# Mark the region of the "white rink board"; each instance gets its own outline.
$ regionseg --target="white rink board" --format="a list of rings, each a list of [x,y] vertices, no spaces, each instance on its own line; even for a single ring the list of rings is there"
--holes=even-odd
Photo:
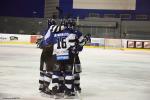
[[[22,34],[24,35],[18,34],[1,34],[0,32],[0,42],[30,42],[31,38],[31,35],[26,35]],[[12,39],[14,40],[9,39],[12,37],[16,37],[18,39]]]

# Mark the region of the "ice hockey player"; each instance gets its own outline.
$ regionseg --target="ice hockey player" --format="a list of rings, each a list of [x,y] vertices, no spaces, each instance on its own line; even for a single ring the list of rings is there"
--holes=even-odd
[[[54,95],[54,97],[56,97],[60,90],[59,89],[59,78],[63,71],[64,78],[64,82],[65,90],[64,89],[65,96],[71,97],[69,96],[74,96],[74,72],[73,67],[74,67],[75,56],[78,51],[80,51],[80,43],[83,44],[82,42],[84,42],[83,40],[84,38],[81,33],[77,31],[72,28],[74,26],[74,22],[71,20],[69,21],[64,23],[64,24],[67,28],[59,32],[55,32],[50,34],[51,39],[48,40],[53,40],[54,45],[53,50],[53,54],[55,61],[53,69],[52,82],[52,91]],[[77,69],[78,68],[74,68],[75,69]],[[82,48],[81,49],[82,51]],[[79,70],[79,67],[78,69]]]
[[[50,94],[51,92],[49,88],[48,87],[50,83],[51,79],[51,71],[46,70],[48,69],[48,61],[52,59],[49,58],[52,58],[52,51],[53,49],[51,45],[50,44],[47,46],[45,46],[43,42],[44,42],[44,40],[45,32],[43,33],[42,34],[43,37],[39,45],[39,48],[43,49],[42,50],[42,52],[40,58],[40,74],[39,85],[40,83],[39,89],[40,91],[45,93]],[[50,19],[48,23],[52,25],[56,25],[53,23],[52,24],[52,19],[50,23]],[[48,28],[49,30],[49,25]],[[54,23],[54,20],[53,21]]]
[[[82,51],[84,45],[88,42],[90,42],[91,35],[90,34],[86,34],[84,37],[80,31],[76,30],[76,24],[74,20],[68,20],[69,29],[70,28],[73,30],[74,34],[81,34],[77,36],[79,37],[77,37],[78,39],[76,42],[76,44],[73,51],[74,53],[73,52],[74,58],[74,67],[73,65],[74,69],[74,74],[73,72],[74,76],[74,86],[75,90],[79,92],[80,93],[81,93],[80,80],[80,74],[82,71],[81,63],[80,60],[79,56],[79,52]]]
[[[39,85],[40,83],[39,89],[40,91],[51,95],[51,90],[49,89],[49,85],[51,81],[52,75],[53,61],[52,61],[53,45],[48,42],[50,41],[47,41],[48,36],[49,38],[49,33],[48,35],[47,32],[41,35],[43,35],[43,38],[41,42],[40,43],[40,47],[42,50],[41,56],[40,59],[40,74]],[[61,28],[57,26],[59,25],[56,25],[56,21],[53,19],[52,19],[48,21],[48,32],[54,32],[54,31],[56,32],[60,30],[62,30],[57,28]]]
[[[73,66],[75,67],[74,70],[74,76],[75,80],[73,84],[75,86],[76,90],[77,90],[81,91],[80,84],[80,78],[79,73],[81,72],[80,61],[78,55],[78,51],[79,49],[82,50],[83,43],[84,44],[86,43],[84,42],[88,40],[85,40],[87,38],[83,38],[82,34],[78,31],[73,29],[74,28],[70,28],[73,27],[75,24],[76,23],[70,20],[70,23],[69,20],[67,26],[71,33],[72,32],[75,34],[81,34],[76,38],[79,38],[79,40],[75,42],[79,42],[77,43],[81,45],[76,45],[76,49],[75,46],[71,49],[75,48],[73,49],[74,53],[72,58],[74,58],[73,61],[73,63],[77,63]],[[48,39],[52,32],[53,33],[57,33],[63,30],[64,29],[65,29],[64,25],[59,26],[55,25],[51,25],[53,26],[50,26],[50,28],[45,36],[44,35],[45,40],[45,44],[46,46],[50,45],[51,42],[52,44],[51,39]],[[58,84],[59,82],[59,86],[61,82],[63,86],[63,80],[60,81],[60,76],[58,82],[59,80]],[[54,62],[50,60],[46,60],[50,63],[50,62]],[[48,89],[47,87],[49,86],[47,85],[46,84],[46,89]],[[63,43],[63,42],[64,41],[60,42]],[[49,57],[51,56],[46,56]],[[45,64],[48,65],[50,64]],[[51,66],[53,65],[52,63]],[[44,73],[43,76],[45,75]],[[60,89],[60,85],[59,87]],[[64,42],[65,44],[65,41]],[[48,70],[47,71],[48,73]],[[44,90],[45,92],[45,89]]]

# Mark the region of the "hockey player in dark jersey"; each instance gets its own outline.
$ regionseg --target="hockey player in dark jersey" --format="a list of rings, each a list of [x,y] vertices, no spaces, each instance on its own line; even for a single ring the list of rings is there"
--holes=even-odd
[[[73,86],[74,86],[76,90],[81,91],[80,84],[80,78],[79,74],[81,71],[80,61],[78,56],[78,52],[81,50],[82,50],[83,45],[85,44],[85,39],[87,39],[83,37],[81,32],[77,31],[72,28],[75,24],[74,22],[69,22],[68,20],[67,25],[65,25],[61,24],[61,26],[55,25],[51,25],[49,29],[46,34],[45,34],[43,43],[45,47],[50,47],[49,49],[47,48],[47,54],[49,51],[49,56],[48,56],[45,58],[49,57],[46,62],[47,62],[46,65],[47,67],[45,68],[50,68],[51,70],[50,71],[53,70],[51,69],[55,62],[53,60],[52,62],[51,55],[50,57],[52,50],[53,52],[52,48],[55,42],[54,41],[55,39],[49,37],[53,37],[55,36],[51,33],[57,33],[57,34],[62,32],[64,31],[68,31],[70,33],[76,34],[75,39],[76,40],[68,40],[68,43],[66,41],[57,39],[58,47],[60,48],[66,45],[67,46],[66,44],[75,44],[74,46],[69,45],[71,46],[68,49],[70,53],[71,50],[71,57],[72,59],[67,63],[71,63],[72,64],[70,65],[74,67],[74,71],[72,71],[73,73],[74,83],[72,83],[72,89],[71,87],[70,91],[73,91]],[[62,75],[66,75],[63,73],[61,73],[57,76],[59,76],[57,83],[60,89],[61,87],[59,85],[63,85],[63,81],[65,81],[61,78],[59,77]],[[47,89],[49,82],[49,81],[43,83],[46,83],[46,89]],[[65,93],[69,95],[71,95],[71,92],[66,91]],[[47,79],[43,81],[50,80],[50,78],[45,78],[43,79]],[[70,37],[70,39],[72,38],[71,34],[68,38],[69,39]],[[63,65],[63,63],[59,63],[59,65]],[[44,74],[42,75],[45,75],[46,77],[49,75]],[[46,72],[49,72],[49,69],[45,69],[48,71]],[[52,73],[51,72],[49,74],[50,77]],[[64,71],[64,69],[60,69],[63,71]],[[58,40],[60,41],[58,44]],[[57,65],[57,61],[56,63],[55,65]],[[66,83],[65,86],[66,87],[67,87]],[[41,71],[43,69],[42,67]],[[65,82],[67,82],[66,79]],[[54,83],[56,82],[54,81],[53,81]],[[55,89],[56,88],[52,89],[55,90]],[[53,71],[55,72],[54,69]],[[61,81],[59,80],[62,79]],[[64,24],[66,24],[65,22]],[[44,54],[46,54],[45,52]],[[51,63],[53,62],[53,64]]]
[[[73,96],[75,95],[71,93],[75,92],[73,91],[74,81],[73,67],[74,61],[74,55],[72,51],[74,49],[72,49],[75,45],[76,36],[77,34],[72,33],[71,30],[67,29],[66,29],[60,33],[53,34],[55,35],[53,36],[55,41],[54,45],[54,49],[53,54],[56,60],[56,63],[54,67],[52,78],[53,87],[52,89],[54,94],[56,94],[59,90],[59,76],[62,72],[63,70],[64,78],[65,91],[64,91],[66,96]]]
[[[41,47],[42,51],[40,59],[40,74],[39,85],[40,83],[39,89],[40,91],[48,94],[51,94],[51,91],[48,87],[51,81],[52,73],[52,64],[48,62],[51,62],[52,58],[53,46],[51,44],[47,45],[44,45],[44,39],[46,32],[43,32],[42,35],[43,37],[40,42],[39,47],[40,49]],[[56,23],[55,24],[54,20],[48,20],[48,29],[49,31],[49,27],[52,25],[55,25]]]
[[[47,94],[51,94],[51,90],[49,89],[49,85],[51,81],[52,75],[52,71],[53,65],[54,65],[52,60],[53,46],[50,42],[52,40],[47,41],[47,37],[48,38],[50,33],[47,32],[54,32],[54,31],[56,32],[61,30],[59,26],[55,24],[57,23],[54,21],[56,20],[52,19],[48,21],[48,29],[45,33],[41,34],[43,35],[43,37],[41,41],[39,46],[42,50],[41,56],[40,59],[40,77],[39,82],[40,86],[39,89],[40,91],[45,93]]]
[[[78,44],[76,40],[76,48],[75,45],[73,49],[72,47],[72,51],[74,51],[73,56],[74,60],[73,65],[74,69],[73,67],[74,71],[73,70],[74,77],[74,81],[73,90],[74,88],[78,91],[81,92],[80,83],[80,77],[81,67],[80,60],[78,55],[79,51],[81,51],[83,47],[84,46],[80,46],[78,45],[79,43]],[[75,21],[71,19],[68,20],[67,21],[65,20],[61,20],[61,25],[65,26],[66,27],[71,30],[73,30],[71,31],[75,34],[79,34],[80,35],[76,37],[79,38],[80,38],[81,41],[83,38],[81,39],[81,36],[82,38],[82,33],[74,29],[76,28],[73,27],[77,27],[74,25],[76,25]],[[61,92],[63,92],[63,80],[64,82],[63,74],[61,74],[60,76],[59,83],[60,83],[59,86],[61,87],[59,87]]]
[[[75,29],[76,25],[75,21],[71,19],[69,19],[67,23],[68,27],[72,29],[74,34],[78,34],[77,37],[78,41],[77,39],[75,45],[72,49],[72,50],[74,53],[73,52],[74,58],[74,74],[73,72],[74,76],[74,86],[75,90],[79,92],[80,93],[81,93],[80,80],[80,74],[82,71],[81,64],[79,56],[79,52],[82,51],[84,45],[88,42],[90,42],[90,39],[91,35],[90,34],[86,34],[84,37],[81,32]]]
[[[73,96],[75,94],[72,94],[74,89],[74,72],[78,72],[77,73],[81,72],[80,68],[79,66],[74,68],[76,70],[73,70],[74,65],[75,61],[75,57],[76,57],[78,51],[79,51],[80,44],[83,44],[84,41],[82,40],[84,39],[81,33],[81,32],[75,30],[71,28],[72,26],[68,23],[67,23],[66,27],[63,31],[55,32],[49,32],[49,35],[48,35],[50,38],[44,41],[51,43],[53,43],[53,55],[55,59],[55,63],[54,63],[52,79],[53,87],[52,85],[53,93],[54,95],[58,93],[59,89],[59,85],[60,81],[59,78],[63,71],[65,87],[65,95],[69,96]],[[78,63],[80,64],[79,60],[78,58]],[[80,49],[81,50],[82,50],[82,46]],[[79,83],[77,83],[78,85],[79,88]],[[79,81],[79,76],[78,79]]]

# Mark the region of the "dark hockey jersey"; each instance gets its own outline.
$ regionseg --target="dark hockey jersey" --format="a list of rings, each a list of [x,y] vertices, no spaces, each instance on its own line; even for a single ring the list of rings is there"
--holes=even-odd
[[[82,36],[82,34],[78,32],[73,30],[74,29],[69,29],[67,28],[61,32],[56,33],[52,33],[54,34],[50,36],[52,36],[54,45],[53,50],[53,55],[56,55],[56,59],[59,60],[67,60],[71,58],[69,58],[72,53],[71,49],[72,50],[74,50],[69,48],[73,48],[76,49],[77,44],[78,46],[79,40]]]
[[[53,55],[56,55],[57,60],[65,60],[69,59],[70,55],[69,57],[70,53],[70,50],[74,50],[69,48],[71,48],[78,49],[78,51],[82,51],[82,47],[83,49],[82,45],[79,45],[82,43],[83,39],[82,33],[76,30],[71,29],[67,28],[66,27],[63,31],[57,32],[53,32],[49,29],[47,33],[44,38],[44,45],[53,44]]]

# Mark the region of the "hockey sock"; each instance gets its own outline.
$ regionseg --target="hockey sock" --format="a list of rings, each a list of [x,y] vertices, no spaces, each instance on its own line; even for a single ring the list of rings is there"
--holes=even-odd
[[[52,79],[52,72],[47,72],[44,77],[44,86],[48,87]]]
[[[73,93],[72,89],[73,85],[73,81],[74,79],[72,73],[73,72],[66,72],[65,75],[65,84],[66,90],[72,91]]]
[[[40,71],[40,72],[39,84],[44,84],[44,76],[46,72],[47,71]]]
[[[62,94],[64,91],[64,87],[65,89],[64,84],[64,77],[63,73],[61,73],[59,79],[59,89]]]
[[[74,85],[77,90],[81,90],[80,85],[80,77],[79,73],[75,73],[77,74],[74,74]]]
[[[57,93],[58,93],[59,87],[59,80],[60,72],[55,71],[54,73],[53,71],[52,80],[52,91],[54,95]]]

